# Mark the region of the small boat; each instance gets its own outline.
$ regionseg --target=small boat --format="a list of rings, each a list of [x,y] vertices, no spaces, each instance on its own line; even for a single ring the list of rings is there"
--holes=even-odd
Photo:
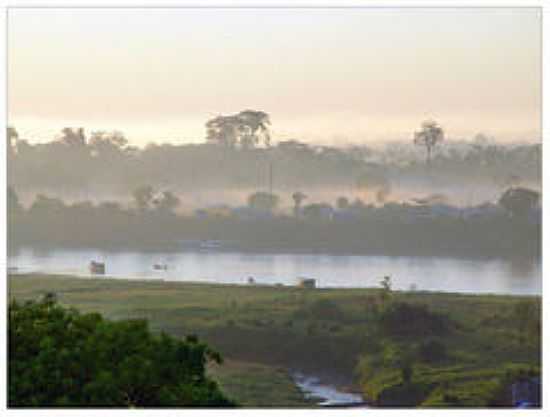
[[[104,275],[105,273],[105,263],[93,261],[91,261],[89,267],[90,272],[91,274],[95,274]]]

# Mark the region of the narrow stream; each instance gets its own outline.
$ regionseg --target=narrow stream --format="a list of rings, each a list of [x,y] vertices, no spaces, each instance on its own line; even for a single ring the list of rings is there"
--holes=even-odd
[[[348,407],[357,406],[366,407],[364,398],[360,394],[345,392],[341,391],[330,385],[322,384],[318,378],[298,373],[294,373],[292,376],[296,384],[304,394],[306,398],[317,400],[317,405],[322,406],[337,406]]]

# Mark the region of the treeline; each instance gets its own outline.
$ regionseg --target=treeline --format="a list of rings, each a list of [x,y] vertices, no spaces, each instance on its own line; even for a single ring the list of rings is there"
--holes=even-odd
[[[38,196],[28,210],[21,206],[13,189],[8,189],[8,244],[12,247],[23,245],[78,246],[124,248],[172,249],[176,250],[200,248],[200,242],[217,241],[220,250],[269,251],[312,251],[332,253],[354,253],[396,255],[509,256],[539,257],[541,245],[541,217],[538,192],[514,187],[503,194],[498,205],[491,204],[470,208],[467,215],[450,206],[415,206],[393,203],[378,206],[340,201],[337,209],[329,205],[313,204],[302,207],[297,204],[293,215],[273,213],[264,207],[277,199],[259,192],[250,197],[245,217],[240,216],[238,211],[207,212],[190,215],[179,215],[174,212],[176,202],[171,194],[166,192],[157,197],[146,187],[134,192],[135,207],[125,208],[114,202],[95,204],[88,202],[66,204],[60,199]],[[446,209],[438,214],[423,211],[438,207]]]
[[[114,193],[124,193],[142,184],[163,185],[177,192],[196,189],[266,188],[269,180],[269,166],[272,166],[273,180],[278,189],[288,190],[312,187],[344,186],[361,188],[366,185],[360,178],[375,178],[387,183],[398,181],[425,182],[428,170],[423,149],[411,143],[389,145],[383,148],[364,146],[333,147],[308,145],[297,140],[290,140],[273,144],[266,139],[264,145],[258,144],[260,133],[267,135],[262,128],[254,124],[246,129],[239,125],[233,128],[243,133],[236,137],[228,136],[226,122],[217,118],[209,122],[207,141],[203,144],[150,144],[142,149],[131,146],[121,132],[93,132],[87,136],[83,129],[64,129],[58,137],[50,142],[33,144],[26,138],[19,137],[15,129],[9,129],[8,176],[11,184],[21,191],[46,189],[58,192],[78,192],[103,190]],[[541,173],[541,144],[509,145],[498,145],[482,137],[470,142],[446,142],[433,149],[429,166],[430,182],[442,185],[454,185],[478,183],[501,186],[540,183]]]

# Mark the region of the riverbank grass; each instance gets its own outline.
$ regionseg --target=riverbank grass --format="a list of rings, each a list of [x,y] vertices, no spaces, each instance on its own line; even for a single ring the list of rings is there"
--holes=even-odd
[[[282,286],[244,286],[76,277],[45,275],[11,275],[9,279],[9,296],[19,299],[35,299],[47,292],[55,292],[60,303],[73,306],[83,311],[97,311],[112,319],[146,318],[154,331],[165,331],[175,336],[197,335],[219,351],[228,361],[229,366],[212,370],[225,388],[246,406],[300,406],[302,402],[287,373],[294,370],[313,375],[334,385],[364,392],[371,401],[388,404],[403,397],[403,390],[412,395],[412,405],[485,406],[493,401],[503,376],[512,367],[529,367],[535,370],[540,364],[540,331],[523,332],[520,306],[527,305],[540,312],[540,297],[482,295],[418,292],[391,292],[391,302],[423,307],[432,315],[445,317],[446,331],[440,334],[400,334],[383,332],[373,312],[380,308],[381,289],[306,289]],[[399,361],[399,351],[426,349],[426,358],[413,360],[411,382],[404,389],[402,367]]]

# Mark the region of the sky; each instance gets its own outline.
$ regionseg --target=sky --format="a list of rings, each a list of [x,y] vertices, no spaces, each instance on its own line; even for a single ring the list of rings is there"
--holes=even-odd
[[[541,11],[536,8],[429,8],[270,9],[266,8],[79,9],[11,8],[8,12],[8,121],[25,138],[36,141],[51,140],[64,126],[83,127],[87,130],[122,130],[133,145],[141,146],[151,142],[198,143],[204,141],[204,123],[215,115],[236,113],[247,108],[270,113],[274,140],[298,139],[306,142],[332,144],[364,143],[410,139],[423,120],[433,117],[444,127],[448,138],[469,139],[480,131],[502,141],[541,141]]]

